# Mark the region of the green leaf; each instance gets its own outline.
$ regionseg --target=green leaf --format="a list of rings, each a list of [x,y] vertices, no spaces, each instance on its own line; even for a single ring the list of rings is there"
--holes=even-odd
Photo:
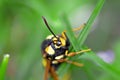
[[[81,47],[84,42],[85,41],[88,34],[90,30],[92,24],[99,13],[105,1],[106,0],[100,0],[95,8],[88,21],[86,24],[86,25],[80,34],[79,33],[78,39],[76,38],[73,32],[70,24],[68,20],[66,15],[64,15],[63,14],[62,19],[65,25],[67,35],[70,40],[71,43],[75,51],[80,51],[78,50],[83,49]],[[70,67],[65,68],[64,65],[60,67],[59,71],[57,72],[61,74],[59,75],[61,75],[66,72],[63,71],[67,71],[69,68]],[[88,67],[87,66],[85,70],[89,72],[89,74],[91,74]],[[106,63],[106,66],[104,66],[102,65],[102,66],[104,69],[107,68],[108,65]],[[61,71],[62,73],[59,72],[61,69],[62,67],[62,70],[64,66],[64,70],[65,69],[67,70]],[[101,58],[98,58],[99,63],[100,62],[102,61],[102,63],[99,64],[101,64],[104,62],[101,60],[99,60]],[[75,58],[80,56],[76,56],[72,58],[76,59],[78,58]],[[91,76],[91,79],[93,79],[95,78]],[[110,72],[111,72],[109,68],[108,70]],[[95,58],[93,57],[91,56],[91,58]],[[90,54],[90,52],[87,53]],[[115,72],[114,74],[116,74]]]
[[[102,8],[105,1],[106,0],[99,0],[99,1],[92,13],[84,28],[79,35],[78,38],[79,45],[82,46],[87,37],[88,33],[89,34],[91,27],[92,24],[99,13],[101,9]]]
[[[62,17],[63,22],[64,22],[67,35],[72,45],[76,51],[79,51],[79,47],[77,46],[78,44],[77,38],[75,36],[72,30],[72,27],[68,20],[67,15],[65,13]]]
[[[105,62],[94,53],[95,52],[90,51],[90,52],[83,55],[82,57],[92,60],[94,62],[107,72],[107,73],[111,75],[112,77],[117,78],[119,79],[120,71],[118,68],[116,68],[112,65]],[[86,48],[81,48],[84,49]]]
[[[9,57],[9,54],[6,54],[3,59],[0,69],[0,80],[4,80],[7,67],[10,55]]]

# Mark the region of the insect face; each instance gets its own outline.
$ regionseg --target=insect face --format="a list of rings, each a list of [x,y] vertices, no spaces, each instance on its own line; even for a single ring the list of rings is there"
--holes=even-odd
[[[69,46],[67,39],[68,41],[68,39],[66,35],[65,36],[65,32],[64,34],[54,37],[53,35],[49,35],[46,39],[52,40],[51,41],[51,43],[53,43],[56,49],[63,47],[65,47]]]
[[[68,50],[70,44],[68,39],[63,37],[64,36],[60,35],[55,37],[53,35],[49,35],[46,39],[46,40],[43,41],[42,46],[42,50],[44,55],[47,55],[45,57],[48,59],[52,60],[52,61],[56,59],[63,58],[65,57],[65,53],[67,49]]]

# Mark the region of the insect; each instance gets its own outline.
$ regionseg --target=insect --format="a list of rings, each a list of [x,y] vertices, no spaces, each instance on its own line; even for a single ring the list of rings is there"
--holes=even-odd
[[[76,52],[69,52],[70,42],[67,36],[65,31],[64,30],[61,34],[57,35],[53,32],[48,24],[47,19],[46,21],[45,17],[42,17],[43,20],[46,26],[52,35],[48,35],[44,41],[43,41],[41,45],[41,49],[43,57],[43,63],[45,67],[44,80],[48,80],[49,74],[52,76],[54,80],[59,80],[57,75],[56,72],[55,72],[60,65],[61,64],[64,62],[72,64],[77,66],[81,66],[79,67],[83,66],[83,64],[71,61],[67,59],[67,57],[71,57],[84,52],[90,51],[90,49],[83,50]]]

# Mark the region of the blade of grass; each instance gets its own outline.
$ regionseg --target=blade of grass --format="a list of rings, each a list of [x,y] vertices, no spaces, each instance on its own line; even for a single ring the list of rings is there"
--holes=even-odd
[[[79,47],[75,45],[79,44],[78,43],[76,38],[72,30],[71,26],[69,22],[66,14],[63,14],[61,19],[63,23],[65,26],[66,27],[64,27],[68,38],[69,38],[71,44],[74,49],[74,50],[78,51],[79,49]],[[62,79],[65,73],[66,74],[67,73],[69,68],[70,68],[70,64],[65,65],[67,64],[62,64],[58,70],[57,71],[58,75],[59,73],[59,78]],[[63,69],[64,69],[64,70],[63,71]]]
[[[88,52],[90,53],[85,54],[82,56],[80,56],[91,60],[101,67],[103,69],[109,74],[113,76],[114,77],[119,79],[120,71],[120,70],[116,68],[110,64],[109,64],[105,62],[100,58],[92,51]],[[83,48],[81,49],[85,49],[87,48]]]
[[[81,47],[86,39],[89,32],[91,28],[91,26],[95,19],[99,13],[101,9],[102,8],[105,1],[106,0],[99,0],[99,2],[97,4],[90,17],[86,24],[86,25],[79,35],[78,37],[78,41],[80,46]]]
[[[85,40],[87,36],[89,31],[90,31],[90,28],[94,20],[98,14],[102,7],[104,3],[104,0],[100,0],[97,5],[91,16],[88,21],[85,27],[82,31],[80,35],[79,33],[79,36],[77,40],[76,37],[75,37],[70,24],[68,20],[66,15],[65,14],[62,16],[62,20],[65,24],[66,31],[68,38],[69,38],[72,45],[75,50],[78,51],[80,50],[81,46]],[[59,70],[61,69],[61,68],[64,69],[62,67],[64,66],[60,67],[60,68]],[[80,45],[77,44],[80,43]],[[64,72],[63,70],[62,73]],[[59,72],[58,70],[58,72],[59,74]],[[81,35],[82,35],[82,36],[81,37]],[[75,58],[75,57],[74,56],[74,58]],[[68,68],[67,67],[67,69],[68,69]]]
[[[75,48],[72,50],[79,51],[80,49],[80,48],[78,44],[78,41],[73,32],[70,24],[66,15],[64,14],[62,17],[62,21],[64,22],[66,30],[67,35],[70,40],[71,43],[73,48]],[[65,65],[67,64],[63,64],[63,66],[62,64],[58,71],[58,74],[61,76],[59,76],[62,80],[63,75],[67,73],[68,69],[70,69],[71,64],[70,66],[70,64]],[[88,72],[88,75],[89,79],[94,80],[94,77],[92,76],[91,75],[93,75],[88,69],[90,68],[86,67],[84,70],[86,71],[84,72]],[[75,56],[69,59],[72,60],[72,61],[80,56]],[[64,70],[63,71],[63,69],[64,69]],[[90,75],[89,75],[89,74],[90,74]]]
[[[67,35],[73,47],[76,51],[79,51],[79,47],[76,45],[78,45],[78,41],[75,36],[72,30],[72,27],[68,20],[68,19],[66,14],[65,13],[62,17],[62,21],[64,22]]]
[[[9,54],[6,54],[3,59],[0,69],[0,80],[4,80],[7,67],[10,55],[9,57]]]

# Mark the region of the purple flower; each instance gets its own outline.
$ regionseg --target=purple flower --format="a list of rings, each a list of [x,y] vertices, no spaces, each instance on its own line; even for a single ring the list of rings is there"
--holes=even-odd
[[[112,63],[114,59],[114,52],[111,50],[107,50],[109,51],[102,51],[97,53],[97,55],[101,58],[106,62],[108,63]]]

